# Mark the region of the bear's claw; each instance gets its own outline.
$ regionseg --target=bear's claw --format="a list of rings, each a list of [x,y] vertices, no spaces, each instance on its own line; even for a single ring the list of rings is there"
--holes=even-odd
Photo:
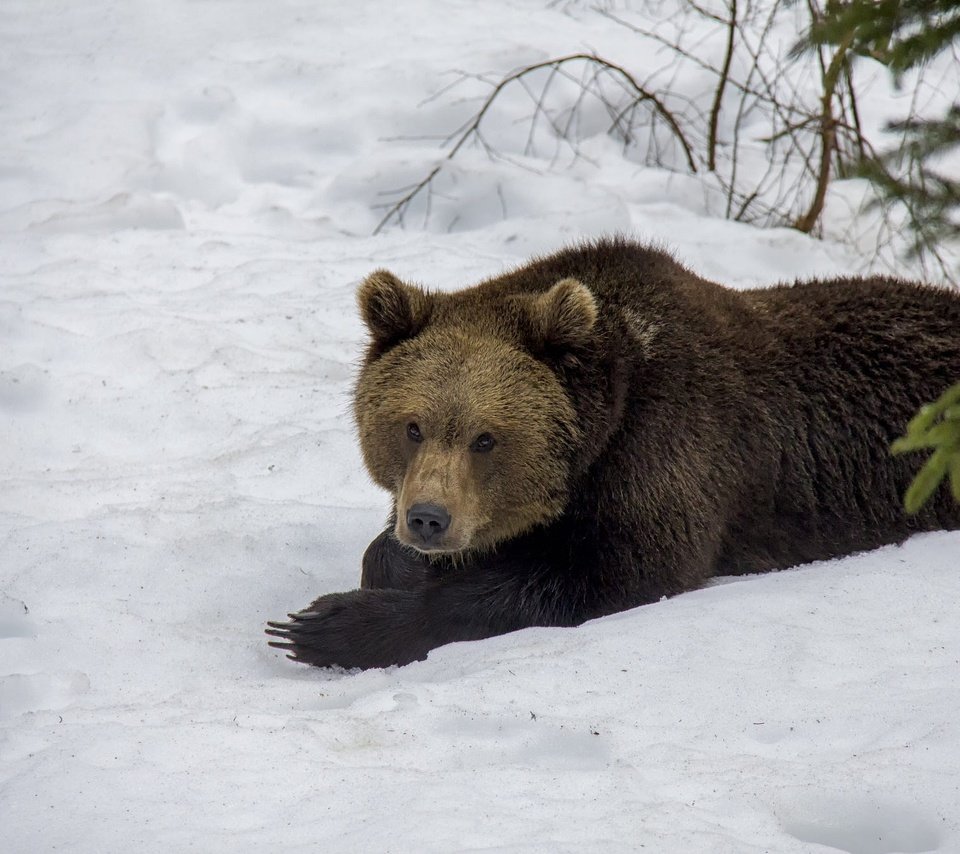
[[[284,623],[269,621],[267,625],[271,627],[265,630],[265,633],[273,637],[281,638],[283,640],[277,641],[268,641],[268,646],[278,649],[283,650],[287,652],[287,658],[294,661],[300,660],[297,654],[297,644],[292,641],[292,637],[288,630],[295,627],[295,623]]]
[[[278,641],[268,641],[269,645],[285,651],[292,660],[322,667],[362,668],[381,667],[407,663],[425,657],[430,648],[420,640],[421,622],[419,618],[417,594],[407,591],[363,589],[323,596],[303,611],[289,614],[289,622],[267,621],[265,633]]]
[[[265,634],[282,639],[278,641],[268,641],[268,646],[288,652],[287,658],[294,661],[303,661],[298,652],[299,647],[295,639],[295,633],[302,628],[303,620],[308,618],[317,616],[317,612],[307,611],[288,614],[290,622],[266,621],[269,628],[265,629]]]

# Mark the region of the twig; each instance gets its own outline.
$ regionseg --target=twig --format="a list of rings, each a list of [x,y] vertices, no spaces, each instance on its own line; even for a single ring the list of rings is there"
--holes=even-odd
[[[675,117],[656,95],[637,82],[635,78],[621,66],[593,54],[576,53],[526,66],[503,77],[488,95],[475,115],[450,137],[457,140],[444,159],[434,166],[428,174],[400,199],[390,206],[372,233],[378,234],[394,217],[402,223],[404,214],[412,202],[440,173],[445,163],[453,159],[468,140],[477,136],[481,123],[500,93],[508,85],[544,68],[553,69],[548,84],[563,65],[581,60],[620,76],[620,80],[632,94],[636,102],[650,102],[655,114],[661,116],[683,149],[690,171],[696,173],[697,168],[692,149]],[[534,121],[539,112],[535,108]],[[541,89],[541,102],[544,95]]]
[[[730,68],[734,51],[734,41],[737,19],[737,0],[729,0],[730,15],[729,20],[724,22],[727,26],[727,42],[723,65],[721,70],[713,104],[710,115],[707,147],[708,161],[708,171],[716,171],[716,152],[718,121],[725,87],[729,78]],[[695,6],[703,14],[707,14]]]
[[[799,218],[795,225],[798,230],[807,233],[812,231],[822,211],[830,176],[830,164],[836,144],[836,126],[833,111],[833,101],[840,74],[843,68],[847,51],[852,43],[854,34],[851,30],[840,42],[823,77],[823,90],[821,104],[821,124],[820,128],[821,154],[814,197],[806,213]]]

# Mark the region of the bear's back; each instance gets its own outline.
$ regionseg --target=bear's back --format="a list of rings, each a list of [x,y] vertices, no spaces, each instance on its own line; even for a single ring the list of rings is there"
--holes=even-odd
[[[960,527],[960,508],[942,488],[917,517],[906,517],[901,498],[923,460],[916,455],[892,457],[889,447],[921,405],[933,400],[960,377],[960,294],[954,291],[886,278],[842,278],[807,282],[742,292],[746,303],[762,319],[772,341],[757,369],[754,389],[767,400],[780,455],[770,474],[775,486],[767,515],[757,508],[734,526],[722,564],[730,571],[764,568],[762,554],[755,566],[741,556],[753,543],[778,544],[799,563],[900,541],[914,531]]]
[[[728,496],[732,509],[716,566],[718,572],[758,571],[829,557],[901,540],[916,530],[960,527],[960,509],[943,488],[917,517],[906,517],[901,500],[921,461],[916,455],[893,457],[888,448],[920,406],[960,379],[960,295],[957,291],[886,278],[839,278],[744,290],[730,289],[699,277],[661,250],[615,239],[562,251],[494,281],[495,289],[542,291],[561,278],[579,278],[596,296],[609,329],[623,331],[628,345],[620,350],[636,364],[627,396],[627,421],[649,436],[659,412],[681,436],[692,430],[702,441],[709,440],[702,418],[679,398],[670,399],[671,389],[723,414],[713,421],[731,424],[730,454],[692,466],[703,478],[723,481],[737,470],[742,494]],[[615,468],[629,471],[634,460],[617,458]],[[731,473],[711,475],[711,466]],[[656,411],[649,407],[651,396],[657,397]],[[637,465],[649,466],[648,454]]]

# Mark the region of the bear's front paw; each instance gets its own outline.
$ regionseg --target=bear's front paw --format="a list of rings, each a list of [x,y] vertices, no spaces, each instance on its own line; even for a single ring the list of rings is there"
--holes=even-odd
[[[270,646],[285,650],[291,660],[322,667],[371,668],[405,664],[424,658],[431,646],[421,634],[422,622],[415,619],[419,600],[412,592],[396,590],[357,590],[344,593],[329,594],[315,601],[307,610],[289,615],[290,622],[269,622],[266,633],[280,640],[270,642]]]

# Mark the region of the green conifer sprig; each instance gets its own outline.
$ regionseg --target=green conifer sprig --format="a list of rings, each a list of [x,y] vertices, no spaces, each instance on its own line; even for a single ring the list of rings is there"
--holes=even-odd
[[[934,161],[960,147],[960,103],[954,103],[942,118],[920,119],[913,117],[886,125],[899,138],[895,148],[884,154],[863,154],[855,173],[871,182],[876,194],[873,206],[890,211],[902,207],[906,214],[905,228],[911,239],[907,257],[936,258],[947,277],[951,275],[941,255],[943,244],[960,238],[960,182],[935,168]],[[811,49],[817,45],[845,46],[850,52],[876,60],[889,67],[896,85],[900,85],[905,72],[960,44],[960,2],[956,0],[827,0],[822,12],[814,12],[810,28],[794,52]]]
[[[877,189],[877,198],[871,205],[879,208],[893,200],[906,206],[913,239],[908,255],[915,257],[945,241],[960,238],[960,182],[938,172],[931,166],[932,158],[960,144],[960,103],[951,107],[942,119],[919,120],[915,119],[889,124],[888,129],[901,133],[903,141],[901,147],[878,157],[864,159],[857,170],[859,175],[871,181]]]
[[[954,0],[828,0],[822,17],[814,22],[805,40],[805,44],[838,44],[852,32],[851,50],[861,55],[872,57],[890,68],[897,80],[906,71],[924,63],[953,42],[960,34],[960,5]]]
[[[922,450],[932,450],[932,454],[916,476],[904,496],[904,507],[911,514],[918,512],[946,477],[949,482],[954,499],[960,502],[960,382],[950,388],[936,401],[922,407],[916,416],[909,422],[904,436],[896,440],[891,447],[892,453],[898,454]]]

